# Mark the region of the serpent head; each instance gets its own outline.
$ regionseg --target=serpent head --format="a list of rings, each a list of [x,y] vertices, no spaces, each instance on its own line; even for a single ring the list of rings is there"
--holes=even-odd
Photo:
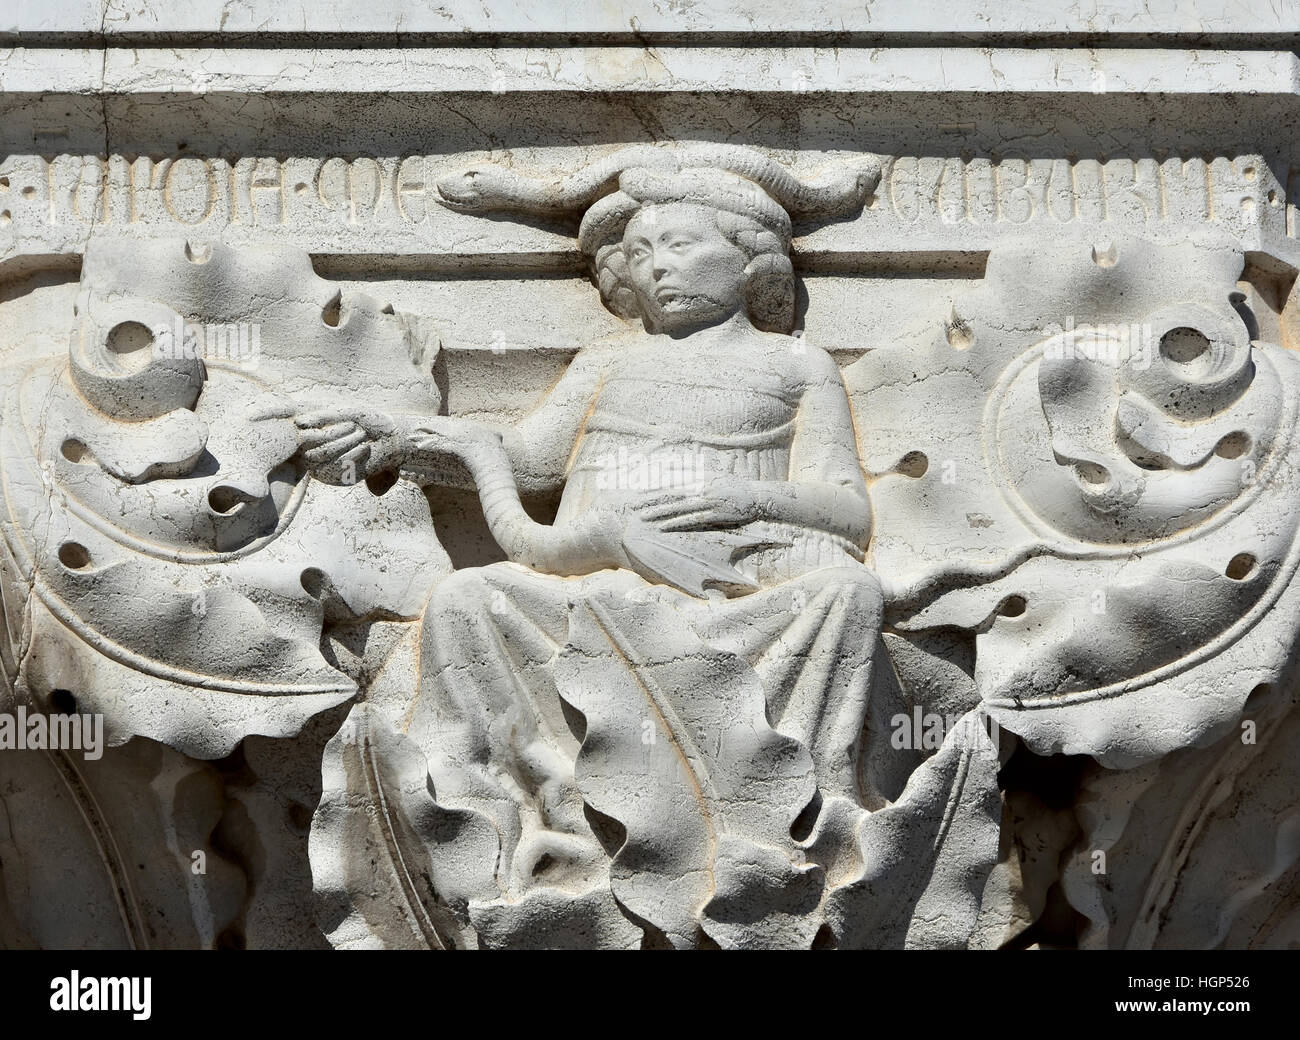
[[[454,209],[472,211],[498,206],[508,205],[515,200],[518,177],[513,172],[498,166],[486,165],[467,169],[441,178],[437,183],[438,190],[445,204]]]

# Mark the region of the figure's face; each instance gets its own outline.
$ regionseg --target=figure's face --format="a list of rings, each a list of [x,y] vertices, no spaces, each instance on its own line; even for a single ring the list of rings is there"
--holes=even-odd
[[[675,336],[716,324],[743,310],[748,256],[718,230],[715,210],[705,206],[677,203],[644,208],[629,222],[625,230],[623,245],[631,282],[651,327]]]

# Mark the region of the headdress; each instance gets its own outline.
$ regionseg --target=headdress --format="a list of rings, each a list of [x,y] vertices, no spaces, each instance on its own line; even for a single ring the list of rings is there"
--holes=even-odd
[[[674,203],[697,204],[750,219],[763,229],[750,251],[757,254],[753,273],[768,283],[761,292],[764,303],[756,317],[760,323],[775,327],[788,323],[783,316],[792,310],[792,274],[787,255],[790,246],[792,220],[824,219],[857,212],[880,181],[880,162],[870,154],[842,162],[815,177],[803,181],[773,159],[745,147],[722,144],[689,144],[672,147],[641,145],[624,148],[570,175],[554,179],[528,177],[501,166],[476,167],[441,179],[437,185],[445,206],[469,212],[510,211],[554,216],[582,212],[577,244],[593,259],[603,299],[614,312],[631,317],[629,294],[622,282],[621,238],[628,221],[646,206]],[[773,292],[773,279],[786,282],[790,290]]]

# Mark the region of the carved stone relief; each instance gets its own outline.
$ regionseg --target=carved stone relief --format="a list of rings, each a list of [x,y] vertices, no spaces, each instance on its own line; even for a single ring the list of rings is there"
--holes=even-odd
[[[0,158],[0,390],[0,945],[401,948],[905,948],[1283,946],[1299,943],[1294,649],[1300,625],[1295,217],[1285,163],[1220,136],[1214,156],[1136,148],[1086,158],[1054,138],[1027,151],[903,146],[887,125],[849,147],[811,97],[807,145],[706,130],[718,98],[701,98],[698,132],[671,102],[651,134],[566,115],[583,140],[530,135],[479,96],[467,111],[496,113],[483,142],[367,150],[296,137],[282,149],[21,149]],[[88,895],[77,914],[54,908],[53,877],[75,878]],[[138,101],[124,108],[123,134],[142,134]],[[849,122],[871,125],[859,92]]]

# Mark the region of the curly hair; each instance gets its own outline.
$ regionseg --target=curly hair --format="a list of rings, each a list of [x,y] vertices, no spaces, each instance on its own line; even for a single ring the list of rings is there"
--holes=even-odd
[[[792,266],[788,255],[791,236],[791,220],[787,211],[761,185],[732,171],[713,168],[695,168],[671,172],[632,167],[620,173],[617,190],[593,203],[584,214],[578,236],[580,248],[592,258],[594,275],[604,304],[617,315],[630,318],[644,317],[630,282],[621,242],[628,223],[647,207],[679,203],[700,206],[713,212],[718,231],[747,256],[746,312],[755,325],[770,331],[791,332],[794,319],[794,288]]]

